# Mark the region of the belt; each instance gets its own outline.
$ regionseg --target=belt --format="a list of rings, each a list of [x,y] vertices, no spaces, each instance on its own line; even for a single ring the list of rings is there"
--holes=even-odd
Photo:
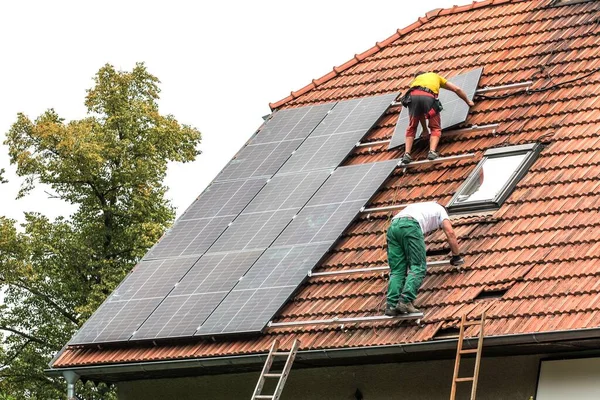
[[[414,90],[419,90],[430,93],[431,94],[435,96],[436,94],[435,92],[430,89],[426,87],[419,86],[415,86],[415,87],[410,88]]]

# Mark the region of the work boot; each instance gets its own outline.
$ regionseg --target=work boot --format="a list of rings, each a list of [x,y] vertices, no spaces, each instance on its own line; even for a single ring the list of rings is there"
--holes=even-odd
[[[405,153],[402,158],[401,163],[404,164],[408,164],[413,161],[413,160],[409,153]]]
[[[410,303],[406,303],[406,308],[409,314],[410,313],[421,313],[421,311],[415,307],[414,306],[412,302],[408,302]]]
[[[407,303],[405,303],[401,301],[399,301],[396,306],[395,310],[397,313],[398,314],[406,314],[410,311],[408,311]]]
[[[398,315],[398,314],[395,308],[394,307],[386,306],[385,310],[384,315],[389,316],[390,316],[394,317]]]
[[[435,151],[430,150],[427,157],[428,160],[434,160],[438,158],[439,157],[439,153]]]

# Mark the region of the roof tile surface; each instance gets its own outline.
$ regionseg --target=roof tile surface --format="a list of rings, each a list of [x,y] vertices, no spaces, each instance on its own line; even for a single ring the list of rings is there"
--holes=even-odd
[[[344,329],[334,325],[267,328],[261,336],[213,342],[197,339],[189,343],[138,344],[119,348],[73,347],[63,352],[53,367],[221,356],[266,352],[275,337],[285,349],[298,337],[304,349],[342,348],[431,341],[440,329],[455,328],[464,312],[472,320],[487,311],[486,335],[500,335],[600,327],[600,188],[600,2],[586,2],[560,7],[549,7],[550,0],[495,0],[431,12],[411,25],[272,106],[280,109],[404,90],[415,70],[434,70],[449,76],[484,66],[480,87],[532,81],[531,89],[554,88],[540,92],[525,92],[501,99],[480,99],[472,109],[464,126],[498,124],[498,129],[444,135],[439,148],[444,156],[474,153],[476,157],[451,163],[415,167],[394,173],[371,201],[370,207],[433,200],[446,204],[489,148],[536,142],[546,145],[538,158],[501,208],[492,214],[459,218],[454,223],[467,262],[460,272],[449,266],[430,267],[415,304],[424,311],[423,326],[396,321],[344,325]],[[380,315],[385,301],[387,274],[380,271],[345,275],[311,277],[276,317],[276,322]],[[317,269],[317,272],[387,265],[385,231],[393,212],[358,216]],[[398,158],[402,152],[376,144],[356,149],[345,163],[354,164]],[[363,141],[372,142],[391,138],[401,107],[392,107]],[[441,232],[427,238],[429,251],[449,249]],[[502,297],[478,298],[482,291],[504,291]],[[425,147],[413,152],[418,160],[426,157]],[[466,334],[476,336],[478,327],[470,327]]]

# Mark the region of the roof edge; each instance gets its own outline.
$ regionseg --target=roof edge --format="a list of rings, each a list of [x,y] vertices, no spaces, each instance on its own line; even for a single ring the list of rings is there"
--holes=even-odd
[[[80,376],[93,375],[134,373],[138,372],[147,373],[170,370],[190,368],[197,368],[205,370],[216,367],[242,367],[257,364],[264,364],[267,353],[188,359],[134,362],[115,364],[73,366],[69,367],[53,367],[44,371],[51,376],[60,376],[67,372],[75,372]],[[449,350],[456,350],[457,339],[450,339],[416,343],[348,348],[336,348],[298,351],[296,360],[343,359],[364,356],[393,355],[398,354],[412,354],[420,352],[427,352]],[[546,344],[553,342],[594,339],[600,338],[600,327],[575,330],[569,330],[534,333],[502,335],[488,337],[484,339],[487,347]],[[476,345],[478,337],[464,339],[467,345]]]
[[[393,35],[380,42],[376,42],[374,46],[359,54],[355,54],[353,58],[337,67],[334,66],[330,72],[317,79],[313,79],[311,83],[296,91],[292,91],[289,96],[273,103],[268,103],[272,111],[318,87],[341,74],[344,71],[352,67],[368,57],[378,52],[403,36],[422,26],[440,16],[460,13],[492,5],[497,5],[506,3],[521,2],[530,0],[484,0],[482,1],[475,1],[471,4],[463,6],[454,6],[450,8],[438,8],[428,12],[424,17],[419,17],[416,22],[402,29],[398,29]]]

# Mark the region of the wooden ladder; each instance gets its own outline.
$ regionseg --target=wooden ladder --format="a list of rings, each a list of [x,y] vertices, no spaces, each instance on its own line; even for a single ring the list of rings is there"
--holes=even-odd
[[[295,339],[289,352],[278,352],[279,340],[274,340],[271,347],[253,394],[251,400],[258,400],[262,399],[267,400],[279,400],[279,399],[297,353],[300,343],[297,339]],[[287,357],[282,371],[278,373],[269,373],[274,360],[276,356],[282,356]],[[261,394],[264,385],[267,378],[277,378],[278,381],[273,394]]]
[[[460,330],[458,342],[453,377],[450,400],[456,400],[456,395],[457,383],[462,382],[472,382],[471,400],[475,400],[480,366],[484,335],[485,312],[483,312],[480,320],[470,321],[466,321],[466,314],[461,317]],[[476,325],[480,325],[480,329],[477,348],[473,349],[464,349],[463,346],[465,327],[473,326]],[[458,377],[460,366],[461,356],[467,354],[476,354],[476,357],[474,369],[474,375],[470,377]]]

